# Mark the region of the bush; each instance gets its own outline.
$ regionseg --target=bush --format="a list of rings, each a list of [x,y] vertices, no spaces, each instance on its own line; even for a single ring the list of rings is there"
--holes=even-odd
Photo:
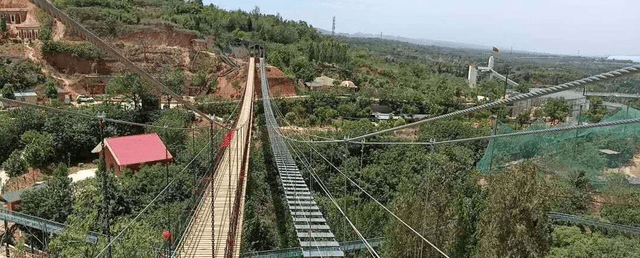
[[[15,150],[3,164],[3,166],[7,173],[10,177],[14,177],[22,175],[27,169],[28,168],[26,163],[22,157],[21,158],[22,152],[18,150]]]
[[[89,60],[100,60],[104,58],[102,51],[90,43],[74,44],[63,43],[61,42],[45,41],[41,48],[43,53],[54,54],[61,54],[65,53],[70,54],[77,57],[82,58]]]
[[[51,134],[47,133],[42,133],[35,131],[26,131],[21,137],[21,141],[26,144],[24,151],[24,159],[28,162],[31,167],[41,167],[45,165],[49,160],[53,153],[53,138]]]

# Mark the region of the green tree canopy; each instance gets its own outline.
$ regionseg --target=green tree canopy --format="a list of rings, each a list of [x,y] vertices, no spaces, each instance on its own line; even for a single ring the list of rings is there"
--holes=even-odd
[[[53,152],[53,138],[50,134],[46,133],[41,133],[37,131],[26,131],[21,137],[21,141],[26,145],[23,152],[24,154],[24,158],[30,166],[36,168],[40,167],[45,166],[54,153]]]
[[[549,197],[546,183],[541,174],[541,169],[535,164],[531,162],[526,162],[508,169],[490,178],[486,209],[481,213],[481,222],[479,228],[479,240],[478,253],[479,257],[545,257],[549,250],[551,241],[551,225],[546,213],[549,209]]]
[[[562,98],[557,99],[553,98],[549,98],[542,108],[543,112],[553,120],[557,120],[563,122],[564,120],[570,113],[571,108],[567,102]]]
[[[71,179],[67,177],[67,167],[63,164],[59,164],[53,174],[53,178],[47,182],[47,186],[45,187],[33,190],[27,191],[21,195],[23,200],[22,206],[22,212],[39,217],[62,223],[66,223],[67,217],[73,212],[73,189],[71,185]]]
[[[45,94],[49,99],[53,100],[58,98],[58,94],[57,90],[58,86],[54,81],[48,80],[45,84]]]
[[[23,173],[27,171],[27,166],[26,162],[22,157],[22,152],[18,150],[14,150],[4,162],[2,165],[10,177],[14,177],[22,175]]]
[[[585,233],[578,227],[557,226],[553,232],[553,245],[547,258],[580,258],[601,257],[606,258],[629,257],[640,257],[640,240],[637,238],[629,238],[624,236],[606,237],[598,232],[590,234]]]
[[[185,84],[185,77],[184,72],[179,68],[177,68],[170,71],[169,72],[166,68],[164,72],[166,76],[162,78],[162,83],[166,86],[174,93],[178,95],[181,95]],[[172,97],[169,95],[168,97],[170,102]]]
[[[144,81],[137,75],[131,72],[127,71],[120,77],[116,77],[109,81],[108,85],[106,90],[108,94],[113,95],[123,95],[127,99],[133,101],[134,105],[134,109],[137,110],[141,106],[144,96],[151,94],[151,85]]]

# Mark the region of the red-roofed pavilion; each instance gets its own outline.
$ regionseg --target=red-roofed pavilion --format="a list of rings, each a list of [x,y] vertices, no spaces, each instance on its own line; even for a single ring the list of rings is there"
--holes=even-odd
[[[114,170],[116,175],[120,175],[122,171],[126,168],[136,171],[140,169],[143,165],[151,165],[159,163],[165,164],[171,161],[173,157],[157,134],[147,134],[110,138],[105,139],[106,153],[105,159],[107,170]]]

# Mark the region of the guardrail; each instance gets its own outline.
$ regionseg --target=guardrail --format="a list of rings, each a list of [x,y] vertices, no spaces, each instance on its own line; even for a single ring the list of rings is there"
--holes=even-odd
[[[274,250],[264,251],[246,253],[241,257],[250,258],[282,258],[299,257],[303,257],[303,250],[299,247],[291,248]],[[341,242],[339,247],[325,247],[320,250],[327,251],[335,251],[339,250],[345,252],[349,252],[366,249],[366,247],[361,240],[357,240],[353,241]],[[384,242],[384,238],[373,238],[367,240],[372,247],[377,247],[381,246]]]
[[[554,212],[549,212],[548,215],[552,222],[565,222],[583,225],[587,225],[609,230],[613,230],[630,234],[636,235],[640,235],[640,227],[631,226],[619,224],[603,222],[587,219],[577,216],[569,214],[560,213]]]
[[[8,221],[17,224],[41,230],[47,233],[58,234],[65,230],[68,225],[57,222],[34,216],[18,212],[10,211],[6,209],[0,209],[0,220]],[[99,237],[103,236],[101,234],[94,232],[90,232],[90,234],[86,237],[85,241],[96,244]]]

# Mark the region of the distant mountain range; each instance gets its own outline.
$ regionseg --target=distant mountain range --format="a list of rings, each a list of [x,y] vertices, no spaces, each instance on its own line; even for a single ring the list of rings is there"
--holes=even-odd
[[[395,40],[414,44],[419,45],[430,45],[443,47],[456,48],[473,49],[491,51],[493,47],[474,44],[462,43],[436,40],[420,39],[407,38],[398,36],[383,35],[379,35],[359,33],[350,34],[348,33],[336,33],[336,36],[344,37],[357,38],[379,38],[389,40]],[[328,31],[323,29],[317,28],[320,33],[326,35],[332,35],[331,31]]]

